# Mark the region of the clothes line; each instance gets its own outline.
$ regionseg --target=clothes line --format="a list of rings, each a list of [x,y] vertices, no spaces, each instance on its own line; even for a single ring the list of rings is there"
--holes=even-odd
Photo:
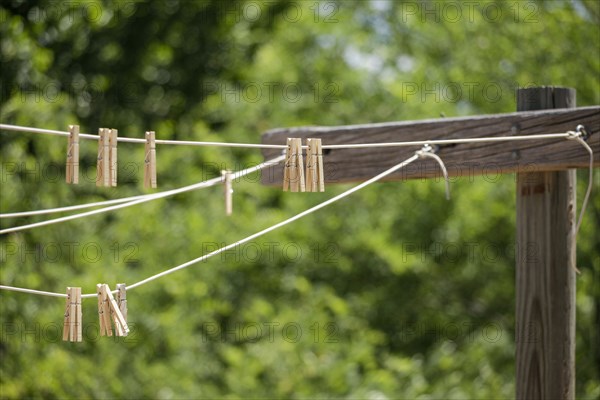
[[[100,336],[112,336],[112,326],[114,325],[115,336],[126,336],[130,331],[127,322],[128,312],[127,308],[126,291],[130,290],[208,259],[230,249],[255,239],[279,228],[288,225],[301,218],[342,199],[398,170],[424,156],[417,151],[415,155],[374,177],[334,197],[304,211],[277,224],[271,226],[245,238],[187,262],[149,277],[128,287],[124,284],[117,284],[117,290],[110,291],[109,285],[102,283],[96,285],[96,293],[82,294],[81,287],[68,286],[66,294],[22,288],[4,285],[0,285],[0,289],[38,295],[66,298],[66,307],[64,315],[63,334],[63,341],[81,342],[83,338],[82,331],[83,324],[82,311],[82,298],[97,298],[100,332]],[[430,152],[431,148],[425,149],[421,152]],[[112,297],[114,292],[116,299]]]
[[[166,140],[156,139],[155,144],[176,145],[203,146],[225,147],[244,148],[271,149],[286,149],[286,145],[255,144],[245,143],[217,142],[191,141]],[[44,134],[69,137],[70,133],[66,131],[53,130],[5,124],[0,124],[0,130],[6,130],[11,131]],[[124,137],[119,136],[116,141],[121,142],[146,144],[146,139]],[[99,141],[99,135],[83,133],[79,133],[79,137],[81,138]]]
[[[542,140],[554,140],[569,137],[570,132],[562,132],[560,133],[553,133],[522,136],[489,137],[479,138],[453,139],[438,139],[414,141],[372,143],[356,143],[329,145],[323,144],[321,149],[353,149],[387,147],[402,147],[430,145],[465,144],[517,141]],[[267,144],[223,142],[185,141],[156,139],[155,144],[176,145],[205,146],[221,147],[244,148],[267,149],[280,149],[284,150],[289,146],[285,145]],[[5,124],[0,124],[0,130],[4,130],[64,136],[69,136],[69,132]],[[124,137],[118,136],[117,141],[121,142],[138,143],[142,144],[146,143],[146,139],[136,138]],[[99,140],[99,135],[80,133],[78,137],[93,140]],[[308,149],[308,145],[302,145],[301,149]]]
[[[351,188],[329,199],[318,204],[287,219],[242,239],[182,264],[127,286],[127,289],[130,290],[175,272],[186,268],[215,256],[231,249],[258,238],[284,226],[292,223],[342,199],[380,180],[402,168],[421,158],[418,153],[411,157],[397,164],[374,177]],[[10,291],[14,291],[32,294],[56,297],[67,297],[67,294],[53,292],[41,291],[4,285],[0,285],[0,289]],[[81,298],[93,298],[97,297],[97,293],[92,293],[88,294],[83,294]],[[117,293],[116,289],[113,293]]]
[[[433,155],[431,146],[426,146],[421,150],[416,152],[415,155],[372,178],[336,196],[283,221],[234,243],[223,247],[200,257],[133,284],[129,288],[134,288],[204,260],[264,235],[283,226],[287,225],[322,208],[334,203],[367,186],[384,178],[420,158]],[[146,198],[115,206],[67,217],[72,219],[111,209],[119,208],[144,202],[178,193],[207,185],[212,185],[221,180],[213,179],[183,188],[177,189],[154,195],[150,199]],[[581,211],[576,226],[576,235],[579,230],[591,192],[593,180],[593,150],[581,138],[581,133],[571,132],[569,139],[578,141],[590,153],[589,180]],[[4,285],[0,285],[0,289],[58,297],[65,297],[66,295],[61,293],[47,292]],[[255,170],[265,167],[264,163],[253,168],[237,172],[234,176],[239,177],[244,176],[250,170]],[[280,162],[284,156],[271,160],[269,163]],[[82,297],[95,297],[94,293]],[[445,168],[441,162],[441,167],[446,175]],[[442,162],[436,155],[436,161]],[[60,222],[52,219],[51,223]]]
[[[488,143],[497,142],[520,141],[548,139],[546,140],[563,139],[569,137],[569,132],[557,133],[541,134],[522,136],[490,137],[461,139],[440,139],[416,141],[395,142],[377,143],[348,144],[330,145],[323,145],[322,149],[351,149],[368,148],[391,147],[404,147],[411,146],[434,145],[461,144]]]
[[[180,188],[154,194],[134,196],[122,199],[109,200],[102,202],[40,210],[0,214],[0,218],[10,218],[70,211],[101,206],[109,206],[101,209],[26,225],[0,230],[0,234],[4,234],[76,219],[119,209],[184,192],[200,188],[213,186],[222,182],[222,178],[214,178],[214,179]],[[564,138],[578,141],[590,154],[590,162],[593,163],[593,153],[590,147],[581,138],[586,130],[579,124],[577,132],[571,131],[561,134],[534,135],[525,137],[495,138],[483,138],[465,139],[460,141],[497,141],[501,139],[523,140],[523,138],[539,137]],[[236,179],[240,177],[286,160],[286,168],[296,163],[289,160],[290,154],[284,155],[251,168],[232,174],[231,178]],[[593,169],[590,164],[590,184],[586,193],[582,209],[584,210],[591,193],[591,185]],[[447,177],[447,173],[440,159],[431,152],[425,152],[424,154],[437,160]],[[294,139],[296,144],[296,156],[299,156],[300,139]],[[419,141],[431,149],[430,144],[437,141]],[[576,226],[578,231],[582,218],[582,213]],[[367,146],[368,144],[355,144],[355,146]],[[393,145],[414,142],[400,142]],[[301,170],[300,165],[295,165]]]
[[[379,146],[403,146],[422,144],[422,148],[409,158],[356,186],[282,221],[237,241],[191,260],[146,278],[126,287],[125,283],[117,284],[117,289],[112,292],[106,283],[96,284],[96,293],[82,294],[81,287],[68,286],[66,294],[4,285],[0,285],[0,290],[14,291],[28,294],[66,298],[63,329],[63,341],[82,342],[82,312],[81,304],[83,298],[97,298],[100,323],[100,335],[112,336],[112,325],[116,336],[128,336],[126,289],[130,290],[194,265],[229,250],[242,245],[296,221],[344,198],[380,180],[419,159],[431,158],[438,162],[445,178],[447,198],[449,195],[449,183],[447,171],[442,159],[434,153],[434,144],[490,142],[513,140],[537,140],[541,138],[575,140],[585,148],[590,155],[589,183],[575,230],[575,236],[578,233],[591,192],[593,180],[593,151],[582,138],[586,137],[584,128],[580,125],[576,131],[555,134],[533,135],[525,137],[481,138],[465,139],[338,145],[334,148],[372,147]],[[119,209],[188,191],[221,184],[284,161],[284,190],[305,191],[305,186],[301,138],[288,138],[284,155],[251,168],[232,173],[228,171],[222,171],[223,176],[180,188],[157,193],[107,201],[113,204],[96,210],[12,228],[0,230],[0,234],[48,225]],[[114,179],[113,186],[116,186],[116,146],[117,130],[101,129],[98,163],[100,174],[108,174],[103,176],[105,186]],[[323,157],[321,138],[308,138],[307,143],[307,182],[310,182],[308,191],[323,191]],[[155,141],[154,132],[148,131],[144,141],[146,148],[146,164],[150,163],[156,181]],[[72,183],[69,172],[69,163],[73,164],[70,154],[73,147],[78,155],[79,126],[69,126],[74,136],[69,133],[69,146],[67,162],[67,183]],[[80,205],[42,211],[46,213],[98,206],[104,202],[97,202],[90,205]],[[231,187],[226,185],[226,196],[232,193]],[[42,210],[38,210],[29,215],[40,215]],[[106,165],[100,171],[100,160]],[[228,197],[225,204],[232,200]],[[13,213],[22,215],[26,213]]]
[[[175,189],[149,194],[139,195],[116,199],[102,201],[69,206],[46,209],[7,213],[0,214],[0,219],[11,218],[16,218],[73,211],[82,209],[98,207],[131,202],[136,200],[155,197],[167,196],[201,188],[198,187],[208,181],[194,184]],[[275,165],[283,161],[283,155],[282,156],[266,161],[248,169],[232,173],[232,180],[238,179],[249,174],[270,166]],[[218,183],[215,177],[209,186],[214,186]]]
[[[5,234],[68,221],[99,214],[128,207],[139,204],[203,188],[214,186],[222,183],[222,178],[218,177],[183,187],[149,195],[136,196],[128,198],[95,203],[91,205],[83,205],[67,207],[61,209],[71,209],[75,207],[81,208],[86,207],[93,207],[108,203],[113,204],[117,202],[122,204],[111,205],[100,209],[34,223],[0,230],[0,234]],[[253,167],[238,171],[232,174],[232,179],[238,179],[245,176],[268,167],[275,165],[284,160],[284,155],[259,164]],[[43,211],[56,212],[57,208]],[[15,214],[24,214],[22,213],[12,213]]]
[[[238,241],[225,246],[187,262],[154,275],[128,286],[129,290],[140,286],[208,259],[236,247],[265,235],[271,232],[296,221],[344,198],[382,179],[419,159],[425,158],[431,155],[432,149],[430,146],[426,145],[409,158],[362,183],[351,188],[334,197],[320,203],[287,219],[262,230]],[[581,138],[581,133],[571,132],[569,139],[578,141],[590,154],[590,172],[588,186],[576,228],[575,234],[577,235],[585,210],[590,195],[593,182],[593,151]],[[31,294],[55,297],[67,297],[67,295],[62,293],[50,292],[4,285],[0,285],[1,290],[21,292]],[[97,296],[97,293],[81,295],[81,298],[93,298]],[[444,171],[446,171],[440,158],[436,156],[436,159]],[[142,199],[127,204],[135,204],[145,201],[150,201],[147,199]],[[236,173],[240,176],[247,170]],[[117,290],[110,293],[117,293]]]

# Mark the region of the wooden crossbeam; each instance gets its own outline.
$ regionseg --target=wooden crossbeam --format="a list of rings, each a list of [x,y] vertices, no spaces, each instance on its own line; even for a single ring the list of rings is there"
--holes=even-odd
[[[262,134],[262,144],[285,144],[288,137],[303,138],[321,138],[323,146],[338,144],[361,143],[374,143],[427,140],[490,137],[558,133],[574,130],[578,124],[583,124],[591,136],[588,142],[596,154],[600,154],[600,105],[573,109],[558,109],[452,118],[330,127],[304,127],[275,129]],[[571,168],[587,168],[589,164],[589,153],[573,140],[557,139],[550,140],[515,141],[492,143],[442,145],[437,154],[444,160],[450,176],[463,176],[486,175],[494,178],[503,173],[565,170]],[[326,183],[338,183],[363,181],[413,155],[420,146],[410,147],[390,147],[351,149],[323,149],[323,157]],[[432,160],[421,160],[391,175],[386,180],[438,177],[440,173],[439,166]],[[262,173],[262,184],[273,185],[282,185],[283,169],[280,164]],[[264,149],[263,154],[266,160],[276,157],[282,152],[276,149]],[[600,167],[600,157],[595,156],[594,165]]]

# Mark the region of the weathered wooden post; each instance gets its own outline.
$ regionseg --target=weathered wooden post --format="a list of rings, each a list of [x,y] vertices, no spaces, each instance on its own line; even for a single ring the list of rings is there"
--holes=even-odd
[[[576,214],[576,171],[572,169],[550,172],[517,173],[517,213],[516,313],[516,399],[574,399],[575,393],[575,265],[576,243],[575,236]],[[517,111],[526,111],[559,108],[575,108],[576,92],[572,88],[537,87],[517,90]]]

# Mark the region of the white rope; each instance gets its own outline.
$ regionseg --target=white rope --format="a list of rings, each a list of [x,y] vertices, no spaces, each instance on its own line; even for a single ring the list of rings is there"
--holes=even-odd
[[[285,149],[287,145],[261,144],[240,143],[220,142],[183,141],[171,140],[160,140],[156,139],[155,144],[181,145],[200,146],[233,147],[238,148],[279,149]],[[0,129],[13,131],[34,133],[64,136],[69,136],[69,132],[63,131],[44,129],[6,124],[0,124]],[[146,139],[136,138],[132,138],[119,136],[117,139],[118,142],[141,143],[146,143]],[[100,136],[84,133],[80,133],[78,137],[93,140],[98,140]]]
[[[197,258],[128,286],[129,290],[205,260],[237,246],[241,245],[291,223],[299,219],[346,197],[355,192],[373,183],[378,181],[424,156],[434,158],[440,164],[446,180],[447,197],[449,195],[448,178],[447,171],[441,159],[430,151],[420,150],[414,156],[368,180],[332,198],[281,222],[238,241]],[[593,181],[593,150],[581,138],[581,132],[574,132],[570,131],[564,134],[535,135],[519,137],[461,139],[434,141],[403,142],[372,145],[414,145],[419,144],[423,145],[474,142],[485,142],[507,140],[521,140],[547,138],[565,138],[578,141],[590,153],[589,178],[588,186],[576,228],[576,234],[579,230],[591,193]],[[44,224],[60,222],[66,218],[72,219],[133,205],[181,192],[182,188],[158,194],[150,195],[146,198],[115,206],[49,221],[44,221]],[[50,292],[0,285],[0,289],[56,297],[66,297],[66,294]],[[285,159],[284,155],[262,164],[256,167],[234,173],[233,177],[238,178],[252,172],[260,167],[264,168],[266,164],[277,163]],[[211,180],[188,186],[186,191],[192,187],[197,188],[206,185],[213,185],[222,181],[220,177]],[[97,297],[96,293],[82,295],[82,298],[90,298]],[[20,230],[33,225],[40,226],[38,223],[15,228]],[[353,147],[362,145],[343,145]],[[367,144],[361,146],[375,147]]]
[[[62,131],[45,129],[6,124],[0,124],[0,129],[13,131],[33,133],[53,135],[64,136],[69,136],[70,132]],[[98,140],[100,136],[81,133],[78,135],[85,138],[94,140]]]
[[[481,138],[456,139],[433,140],[398,142],[328,145],[321,146],[325,149],[343,149],[385,147],[397,147],[423,145],[436,145],[466,143],[479,143],[524,140],[555,139],[561,138],[574,139],[573,135],[578,136],[576,132],[571,131],[564,133],[540,134],[536,135]],[[159,195],[162,193],[148,195],[142,195],[125,198],[72,206],[55,208],[51,209],[20,212],[0,214],[0,219],[22,217],[70,211],[114,204],[119,204]],[[208,142],[178,141],[170,140],[156,140],[156,143],[182,145],[187,145],[235,147],[241,146],[253,148],[286,148],[286,145],[269,145],[251,144]],[[17,126],[4,124],[0,124],[0,128],[18,131],[68,136],[69,132]],[[430,157],[436,159],[444,172],[446,183],[446,196],[449,200],[449,187],[447,171],[441,159],[433,153],[425,153]],[[132,142],[145,143],[145,139],[118,137],[118,140]],[[80,136],[97,140],[99,136],[86,134],[80,134]],[[0,231],[0,234],[10,232]]]
[[[0,214],[0,219],[7,218],[15,218],[56,213],[80,210],[81,209],[91,208],[115,204],[119,204],[146,198],[150,198],[155,196],[168,195],[174,190],[182,190],[187,191],[184,189],[194,190],[196,184],[182,187],[182,188],[159,192],[151,194],[139,195],[123,198],[103,201],[55,208],[29,211],[17,212]],[[264,163],[264,164],[277,163],[277,159],[273,159]]]
[[[588,202],[591,194],[593,183],[593,150],[585,141],[581,139],[581,132],[569,132],[570,134],[569,139],[575,140],[583,146],[590,154],[589,169],[588,184],[585,196],[582,205],[576,228],[575,236],[579,231]]]
[[[481,143],[529,140],[554,139],[567,138],[569,134],[567,133],[552,133],[548,134],[542,134],[522,136],[489,137],[483,138],[448,139],[413,141],[398,142],[376,143],[349,144],[329,145],[323,145],[322,149],[346,149],[367,148],[390,147],[420,146],[429,144],[430,145],[459,144]]]
[[[42,291],[30,289],[16,287],[3,285],[0,285],[0,290],[3,290],[21,292],[31,294],[48,296],[55,297],[67,297],[67,295],[65,294],[52,292]]]
[[[233,248],[241,245],[289,224],[314,212],[340,200],[378,181],[417,160],[419,157],[417,154],[372,178],[336,196],[283,221],[269,227],[238,241],[180,265],[156,274],[136,283],[127,286],[127,291],[157,279],[193,265]],[[9,286],[0,286],[1,289],[24,292],[27,293],[59,297],[65,297],[65,294],[58,293],[37,291]],[[81,295],[84,298],[93,298],[98,295],[95,293]]]
[[[548,134],[543,134],[520,136],[490,137],[484,138],[446,139],[398,142],[376,143],[342,144],[332,145],[323,145],[322,149],[345,149],[368,148],[391,147],[422,146],[428,144],[432,145],[481,143],[529,140],[554,139],[567,138],[570,133],[552,133]],[[262,144],[219,142],[183,141],[171,140],[160,140],[156,139],[155,144],[206,146],[269,149],[286,149],[288,145]],[[0,124],[0,129],[10,130],[15,131],[68,136],[70,132],[27,127],[5,124]],[[145,139],[123,137],[121,135],[116,139],[121,142],[140,143],[145,143]],[[87,139],[98,140],[100,136],[82,133],[79,136]],[[309,146],[303,145],[302,148],[305,149]]]
[[[288,147],[286,145],[264,144],[239,143],[225,142],[209,142],[187,141],[165,140],[155,140],[156,144],[182,145],[201,146],[227,147],[242,148],[270,149],[284,149]]]
[[[418,159],[418,155],[415,155],[372,178],[334,197],[283,221],[256,233],[236,242],[220,248],[212,252],[160,273],[128,286],[128,290],[137,287],[154,280],[185,268],[243,244],[248,242],[293,222],[318,210],[338,201],[391,174]]]
[[[142,198],[153,196],[155,194],[149,194],[145,195],[140,195],[124,198],[110,200],[91,203],[69,206],[47,209],[0,214],[0,219],[5,218],[15,218],[56,213],[80,210],[81,209],[103,206],[107,206],[113,204],[117,204],[124,203]]]
[[[212,179],[180,188],[145,196],[136,200],[99,209],[77,214],[53,219],[30,224],[0,230],[0,234],[4,234],[14,232],[40,227],[94,215],[106,212],[120,209],[150,201],[163,198],[177,194],[221,184],[223,178],[217,177]],[[237,179],[283,161],[284,155],[262,163],[250,168],[232,173],[232,179]]]
[[[414,156],[368,180],[334,197],[290,218],[229,245],[223,247],[212,252],[160,273],[128,286],[128,289],[131,289],[190,266],[255,239],[301,218],[344,198],[357,191],[373,183],[378,181],[422,157],[431,157],[437,160],[443,171],[448,184],[448,178],[447,171],[441,159],[436,155],[430,152],[432,150],[426,148],[416,152]],[[590,183],[582,211],[584,210],[591,188],[591,183]],[[578,137],[577,137],[585,146],[590,151],[589,146]],[[447,195],[449,198],[449,188],[447,185]]]
[[[432,147],[428,145],[425,145],[422,150],[418,151],[417,154],[421,158],[425,158],[427,157],[432,158],[438,162],[442,171],[445,181],[446,199],[450,201],[450,193],[448,173],[444,163],[441,158],[432,152]]]

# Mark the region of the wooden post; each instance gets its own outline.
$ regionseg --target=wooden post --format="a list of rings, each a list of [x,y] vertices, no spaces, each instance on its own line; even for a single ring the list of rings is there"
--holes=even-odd
[[[576,248],[575,229],[576,199],[575,194],[576,180],[575,169],[551,172],[517,173],[517,245],[516,278],[516,399],[575,399],[575,252]],[[570,88],[538,87],[517,90],[517,111],[524,111],[557,108],[575,108],[576,91]],[[578,121],[573,121],[573,130]]]
[[[540,140],[515,140],[490,143],[466,143],[441,145],[439,150],[450,176],[471,176],[490,173],[517,173],[517,238],[516,281],[516,398],[521,399],[574,399],[575,383],[574,361],[575,333],[575,190],[576,178],[574,168],[588,168],[588,153],[574,140]],[[575,108],[575,89],[546,87],[518,90],[518,109],[516,113],[477,116],[330,127],[301,127],[274,129],[262,135],[262,143],[282,145],[287,138],[321,138],[326,151],[324,161],[328,183],[361,182],[413,155],[416,147],[365,147],[349,149],[331,146],[338,144],[380,143],[458,139],[561,133],[576,129],[577,124],[583,124],[591,135],[587,142],[596,154],[600,153],[600,106]],[[433,160],[430,168],[422,160],[417,168],[407,168],[389,176],[385,180],[401,180],[409,178],[427,178],[437,176],[439,169]],[[283,179],[282,167],[278,164],[262,174],[264,184],[280,185]],[[275,148],[262,150],[266,160],[280,155],[281,151]],[[593,165],[600,168],[600,157],[594,157]]]

